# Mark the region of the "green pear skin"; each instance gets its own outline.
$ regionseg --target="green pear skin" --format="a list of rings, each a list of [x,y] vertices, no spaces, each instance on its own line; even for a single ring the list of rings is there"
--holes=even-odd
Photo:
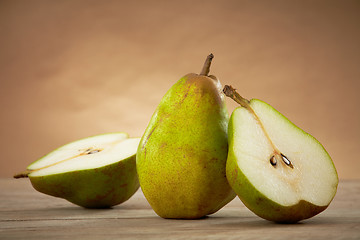
[[[45,194],[65,199],[77,205],[87,208],[108,208],[117,205],[126,201],[136,192],[139,187],[139,184],[136,171],[136,155],[123,160],[109,165],[94,169],[81,170],[72,172],[61,173],[52,175],[32,177],[30,174],[29,178],[31,183],[36,190]]]
[[[235,194],[227,182],[225,169],[228,148],[227,135],[228,114],[225,105],[219,81],[213,76],[207,77],[208,70],[205,75],[191,74],[186,75],[170,88],[159,104],[140,142],[137,154],[137,169],[141,188],[146,198],[153,209],[160,217],[168,218],[197,219],[217,211],[234,198]]]
[[[250,107],[255,104],[265,106],[262,108],[267,108],[280,118],[286,124],[302,135],[306,138],[309,144],[312,143],[327,157],[330,168],[333,168],[332,181],[328,183],[334,185],[330,186],[334,191],[329,193],[330,198],[328,203],[326,205],[318,206],[304,200],[300,200],[297,204],[289,206],[284,206],[271,200],[262,193],[253,185],[251,181],[239,167],[235,151],[236,147],[235,139],[236,140],[235,134],[236,124],[234,124],[237,111],[243,110],[243,106],[235,109],[230,118],[228,131],[229,137],[229,150],[226,170],[228,181],[243,203],[247,207],[258,216],[267,220],[282,223],[295,223],[302,220],[307,219],[316,215],[323,211],[327,208],[335,194],[338,182],[338,179],[335,167],[329,155],[319,142],[313,137],[296,126],[280,113],[268,104],[260,100],[252,99],[249,103]]]

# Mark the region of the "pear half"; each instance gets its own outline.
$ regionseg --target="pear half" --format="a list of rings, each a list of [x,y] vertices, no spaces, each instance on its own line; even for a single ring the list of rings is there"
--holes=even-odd
[[[223,88],[227,96],[231,97],[242,106],[234,110],[230,118],[228,131],[229,137],[229,150],[226,170],[229,183],[245,205],[258,216],[271,221],[288,223],[292,223],[312,217],[326,209],[336,194],[338,179],[337,173],[331,158],[322,145],[313,137],[296,126],[280,113],[265,102],[255,99],[249,101],[243,98],[230,86]]]
[[[136,153],[140,138],[129,138],[127,133],[109,133],[82,139],[65,145],[53,151],[40,159],[29,165],[26,172],[13,176],[17,178],[28,176],[34,188],[40,192],[53,196],[63,198],[77,205],[87,208],[107,208],[122,203],[131,197],[139,187],[139,184],[136,169]]]

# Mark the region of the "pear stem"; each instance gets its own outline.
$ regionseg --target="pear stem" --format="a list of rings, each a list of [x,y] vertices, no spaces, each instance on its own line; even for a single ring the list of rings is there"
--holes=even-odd
[[[13,177],[17,179],[20,178],[27,178],[28,176],[32,171],[31,170],[27,170],[25,171],[14,175]]]
[[[210,71],[210,67],[212,60],[214,57],[214,56],[211,52],[207,57],[203,67],[200,73],[200,75],[207,76],[208,76],[208,75]]]
[[[246,108],[251,111],[254,115],[256,115],[252,108],[250,107],[249,102],[250,104],[249,100],[248,100],[244,98],[239,94],[237,93],[236,88],[235,90],[232,86],[226,85],[225,84],[223,91],[225,95],[231,98],[236,102],[241,105],[241,106]]]
[[[226,85],[225,84],[223,91],[226,96],[232,98],[232,99],[243,107],[247,109],[255,118],[257,122],[258,122],[266,137],[272,146],[275,151],[276,151],[277,148],[275,146],[272,142],[265,128],[257,115],[250,105],[250,101],[242,97],[232,86]]]
[[[250,101],[244,98],[239,94],[237,92],[232,86],[226,85],[225,86],[223,90],[223,91],[226,96],[232,98],[232,99],[243,107],[247,109],[255,118],[257,122],[258,122],[266,137],[272,146],[275,151],[276,151],[277,148],[275,146],[272,142],[265,128],[257,115],[250,105]]]
[[[282,160],[285,164],[291,168],[293,168],[293,166],[290,160],[284,155],[280,152],[272,141],[266,130],[264,126],[257,115],[253,109],[250,105],[250,101],[242,97],[232,86],[226,85],[225,84],[223,91],[226,96],[232,98],[232,99],[243,107],[247,109],[254,117],[259,124],[261,128],[273,149],[274,150],[274,154],[275,155],[270,158],[270,162],[274,167],[276,164],[276,159],[278,159]]]

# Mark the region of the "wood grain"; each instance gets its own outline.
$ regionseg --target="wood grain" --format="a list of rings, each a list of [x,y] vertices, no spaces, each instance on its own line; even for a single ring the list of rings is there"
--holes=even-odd
[[[0,239],[133,239],[278,239],[360,239],[360,181],[341,181],[335,198],[327,210],[311,219],[295,224],[282,225],[269,222],[259,218],[246,209],[238,198],[234,200],[214,215],[200,220],[169,220],[158,217],[152,210],[140,190],[129,200],[123,204],[110,209],[95,210],[83,209],[64,200],[44,195],[35,191],[27,179],[18,180],[8,179],[0,179]]]

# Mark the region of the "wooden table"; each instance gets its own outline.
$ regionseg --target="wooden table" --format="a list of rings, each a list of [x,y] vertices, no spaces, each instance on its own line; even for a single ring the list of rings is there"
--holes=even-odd
[[[329,208],[319,215],[296,224],[276,224],[261,219],[253,214],[242,205],[238,197],[214,215],[200,220],[168,220],[158,217],[152,210],[140,190],[129,200],[123,204],[110,209],[94,210],[85,209],[76,206],[62,199],[52,197],[36,192],[31,186],[30,182],[26,179],[17,180],[13,179],[0,179],[0,239],[106,239],[278,239],[360,239],[360,181],[341,181],[335,198]]]

